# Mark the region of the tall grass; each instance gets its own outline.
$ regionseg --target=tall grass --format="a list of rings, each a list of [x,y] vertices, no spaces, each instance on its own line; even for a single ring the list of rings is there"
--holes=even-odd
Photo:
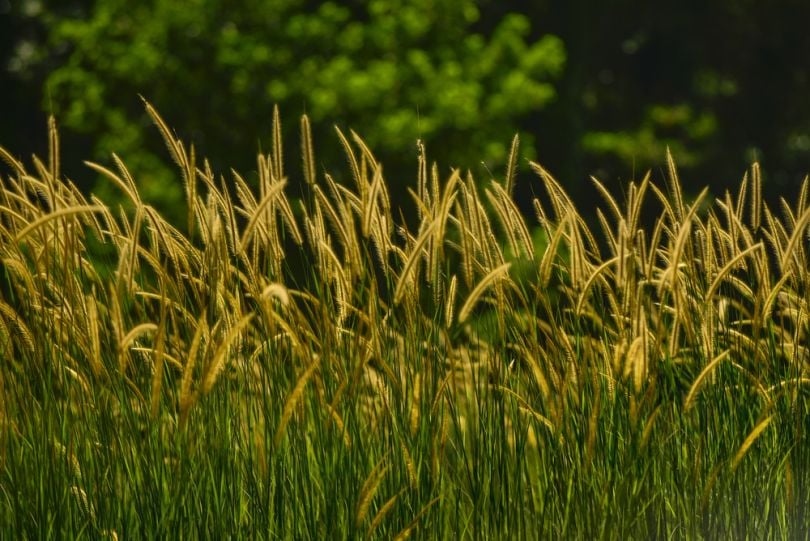
[[[279,117],[274,118],[272,151],[258,156],[255,177],[219,176],[146,104],[186,187],[187,221],[172,225],[139,196],[136,175],[114,154],[109,164],[86,164],[121,190],[126,203],[114,206],[82,193],[60,171],[57,128],[51,120],[49,157],[28,167],[0,148],[11,173],[0,179],[0,525],[4,537],[213,538],[515,538],[806,538],[810,492],[809,404],[810,330],[810,181],[804,179],[798,199],[772,210],[763,200],[760,170],[755,163],[735,195],[683,194],[673,159],[663,188],[648,176],[629,185],[621,202],[594,178],[604,203],[593,231],[562,187],[540,164],[530,164],[546,194],[534,202],[536,221],[521,215],[512,198],[520,142],[515,138],[504,176],[483,184],[457,169],[444,177],[421,145],[411,202],[392,202],[380,163],[357,134],[336,132],[348,158],[345,184],[318,169],[307,117],[301,119],[302,179],[286,174]],[[415,206],[415,223],[397,218],[402,203]],[[645,227],[641,213],[653,208],[658,218]],[[288,195],[290,186],[302,187],[300,200]]]

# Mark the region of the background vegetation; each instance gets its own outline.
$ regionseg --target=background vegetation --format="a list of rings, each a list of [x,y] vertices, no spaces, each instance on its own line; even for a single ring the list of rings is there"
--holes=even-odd
[[[0,4],[0,92],[3,102],[0,141],[11,142],[21,157],[43,149],[45,112],[55,114],[66,135],[65,169],[82,187],[94,183],[77,157],[105,159],[113,149],[143,174],[143,195],[169,212],[182,193],[176,182],[166,182],[170,164],[144,130],[148,123],[137,94],[157,103],[168,120],[218,167],[233,166],[249,174],[255,167],[251,150],[269,144],[272,105],[279,103],[286,126],[294,126],[300,114],[309,114],[319,146],[318,167],[334,167],[343,159],[331,136],[333,124],[361,130],[386,166],[393,191],[407,181],[416,159],[415,140],[422,139],[436,160],[484,174],[481,162],[490,167],[504,160],[512,134],[522,133],[524,158],[539,158],[571,191],[578,203],[593,193],[583,189],[592,173],[612,187],[661,164],[668,144],[684,170],[686,192],[695,193],[705,184],[712,184],[716,193],[733,184],[754,158],[764,164],[766,197],[796,187],[810,164],[810,64],[810,37],[803,25],[810,17],[810,5],[800,0],[686,2],[671,0],[645,5],[623,0],[607,4],[576,0],[545,0],[530,2],[452,0],[315,2],[302,0],[177,2],[154,0],[135,3],[119,0],[3,0]],[[530,189],[518,193],[525,207]]]

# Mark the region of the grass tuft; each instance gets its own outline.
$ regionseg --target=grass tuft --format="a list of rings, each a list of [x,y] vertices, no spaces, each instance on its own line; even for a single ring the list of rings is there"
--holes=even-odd
[[[5,176],[0,175],[0,537],[72,537],[153,538],[199,537],[387,539],[576,538],[807,538],[807,511],[810,507],[810,244],[810,181],[806,179],[797,198],[772,209],[763,195],[763,173],[755,163],[737,192],[712,201],[708,191],[685,193],[669,151],[663,188],[648,173],[617,198],[597,179],[592,179],[606,206],[596,210],[598,230],[579,213],[563,185],[538,163],[529,164],[547,195],[532,201],[537,220],[523,216],[512,196],[519,167],[519,138],[514,137],[503,177],[480,182],[456,169],[443,178],[419,141],[415,185],[409,190],[414,220],[400,219],[381,165],[358,133],[335,130],[347,159],[347,171],[318,173],[309,119],[301,118],[300,170],[285,167],[280,115],[273,110],[271,153],[257,155],[256,175],[219,175],[173,132],[151,104],[145,103],[185,186],[187,215],[182,226],[169,221],[140,197],[138,180],[116,154],[107,165],[86,162],[89,172],[110,180],[125,196],[118,205],[83,195],[62,173],[56,121],[49,119],[47,164],[34,157],[32,174],[10,151],[0,148]]]

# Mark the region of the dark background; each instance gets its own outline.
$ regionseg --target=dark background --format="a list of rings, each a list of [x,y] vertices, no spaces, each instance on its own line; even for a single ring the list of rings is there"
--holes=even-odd
[[[519,196],[524,199],[536,189],[525,160],[536,159],[558,177],[585,209],[596,195],[587,178],[594,174],[615,191],[649,170],[662,181],[666,147],[672,149],[688,194],[709,185],[714,196],[735,185],[754,159],[763,163],[766,196],[793,198],[810,165],[810,1],[687,0],[654,2],[555,0],[533,2],[440,0],[345,2],[218,0],[71,1],[0,0],[0,144],[28,163],[31,153],[44,154],[47,114],[54,113],[61,128],[64,172],[85,189],[116,198],[116,193],[81,164],[87,158],[110,164],[110,152],[116,152],[131,166],[145,198],[172,215],[183,190],[160,137],[145,114],[139,94],[154,104],[170,125],[227,176],[230,166],[251,177],[257,150],[269,148],[273,104],[279,104],[284,122],[286,160],[292,183],[300,182],[298,119],[305,112],[313,119],[318,166],[345,176],[345,162],[332,125],[359,132],[385,164],[385,175],[397,194],[416,177],[416,138],[426,142],[429,158],[439,160],[444,174],[452,165],[471,169],[480,180],[501,176],[512,135],[520,132],[522,167]]]

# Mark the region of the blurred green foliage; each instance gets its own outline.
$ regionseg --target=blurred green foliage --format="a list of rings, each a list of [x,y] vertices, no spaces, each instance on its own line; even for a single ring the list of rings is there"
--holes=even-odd
[[[699,162],[701,154],[693,148],[707,142],[717,129],[717,119],[711,112],[696,113],[693,107],[685,102],[672,105],[655,104],[647,107],[639,125],[632,130],[612,131],[589,131],[583,136],[582,143],[585,150],[595,154],[616,156],[626,163],[638,161],[644,164],[655,163],[666,151],[667,147],[677,156],[679,164],[683,167],[689,167]],[[684,143],[688,141],[690,145]]]
[[[257,147],[268,148],[273,105],[278,103],[288,129],[297,129],[297,116],[308,113],[314,125],[318,163],[330,167],[344,162],[332,125],[356,130],[384,161],[389,182],[409,183],[416,170],[416,140],[423,139],[432,158],[446,165],[502,164],[521,117],[547,106],[555,97],[554,84],[566,64],[563,42],[551,34],[529,42],[531,23],[525,15],[509,13],[490,26],[485,34],[473,29],[481,15],[477,3],[467,0],[378,0],[346,3],[291,0],[262,1],[254,0],[149,0],[135,3],[122,0],[99,0],[73,12],[44,9],[36,16],[46,25],[50,55],[63,51],[61,61],[47,76],[48,97],[63,127],[93,135],[97,159],[106,159],[113,150],[132,164],[147,198],[158,198],[169,211],[182,192],[155,132],[149,128],[138,93],[156,105],[179,135],[196,143],[199,153],[211,158],[216,169],[232,166],[249,171]]]
[[[597,3],[586,0],[550,0],[531,4],[525,11],[536,21],[543,21],[540,30],[555,32],[565,43],[568,62],[557,92],[560,97],[547,121],[554,136],[538,135],[544,163],[548,157],[559,162],[549,164],[574,193],[594,193],[583,189],[592,173],[613,187],[621,186],[632,175],[637,178],[650,168],[660,178],[666,146],[670,147],[679,164],[686,192],[695,194],[708,184],[715,196],[736,185],[752,160],[761,160],[765,174],[765,195],[770,199],[794,193],[810,166],[810,74],[810,34],[806,30],[806,21],[810,20],[810,3],[803,0],[774,0],[768,3],[745,0],[662,0],[652,3],[618,0]]]
[[[810,167],[810,38],[810,3],[805,0],[744,1],[662,0],[658,2],[567,0],[385,0],[332,2],[271,0],[0,0],[0,97],[6,105],[0,112],[0,143],[23,155],[45,150],[44,111],[56,115],[64,132],[65,171],[87,189],[93,178],[78,160],[89,155],[106,163],[114,150],[130,163],[146,198],[171,215],[182,191],[161,140],[145,115],[138,93],[151,100],[182,139],[190,141],[224,174],[231,165],[250,178],[257,148],[268,149],[273,104],[279,104],[284,121],[288,171],[296,180],[298,116],[306,112],[313,121],[318,165],[338,174],[346,168],[332,125],[359,132],[385,164],[385,175],[393,188],[411,183],[416,165],[416,141],[420,138],[445,174],[450,166],[477,169],[478,178],[499,174],[513,133],[521,133],[521,160],[536,158],[563,182],[587,214],[592,205],[588,176],[593,174],[614,188],[650,169],[658,176],[667,146],[680,164],[685,191],[695,193],[709,183],[715,195],[736,184],[753,159],[763,162],[766,197],[792,194]],[[516,197],[525,202],[535,183],[518,181]]]

